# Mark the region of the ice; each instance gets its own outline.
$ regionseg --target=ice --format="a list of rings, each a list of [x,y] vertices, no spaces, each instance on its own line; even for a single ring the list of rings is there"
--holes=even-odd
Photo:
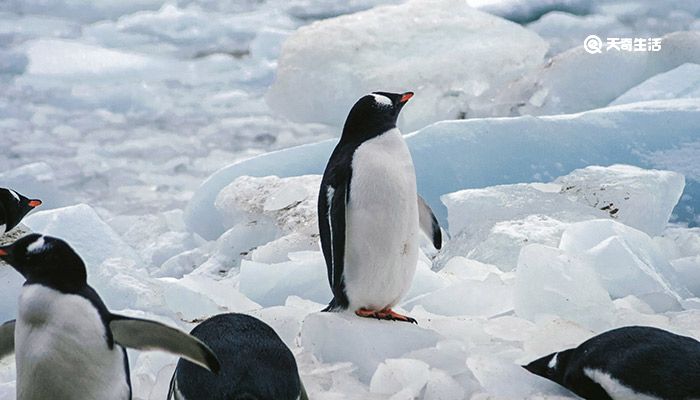
[[[100,75],[121,73],[131,70],[142,70],[148,67],[157,66],[157,61],[153,60],[148,57],[137,54],[107,49],[101,47],[86,45],[73,41],[53,39],[43,39],[29,42],[26,50],[29,61],[27,73],[38,75],[75,75],[82,74],[89,75],[93,74]]]
[[[302,232],[317,233],[318,228],[316,210],[317,196],[321,178],[317,175],[311,175],[289,178],[280,178],[273,176],[259,178],[243,176],[237,179],[218,194],[216,201],[216,207],[229,227],[239,223],[261,218],[261,215],[272,219],[283,233]]]
[[[479,119],[436,123],[406,137],[416,168],[419,191],[432,207],[441,222],[446,225],[446,211],[439,199],[441,195],[464,189],[523,182],[546,181],[590,165],[630,164],[645,168],[658,167],[674,171],[695,171],[697,163],[692,147],[697,141],[697,128],[700,124],[700,101],[692,99],[681,99],[623,105],[575,114],[562,116]],[[336,142],[331,140],[270,153],[233,164],[218,171],[207,179],[195,193],[186,210],[185,219],[189,228],[206,238],[216,238],[224,231],[219,214],[214,207],[216,195],[239,176],[275,176],[285,177],[321,173]],[[679,220],[693,223],[700,193],[699,174],[687,176],[685,192],[674,212]],[[677,152],[687,148],[684,159],[673,158],[669,152]],[[434,154],[442,155],[437,163]],[[451,179],[444,179],[447,172]]]
[[[319,303],[326,304],[333,298],[327,281],[325,261],[320,252],[290,253],[291,261],[272,265],[258,263],[250,261],[243,261],[240,274],[240,291],[251,299],[266,307],[274,305],[283,305],[288,296],[293,295]]]
[[[423,399],[428,400],[458,400],[466,398],[466,392],[459,383],[452,377],[443,371],[438,369],[431,369],[428,381],[424,390]]]
[[[700,65],[691,63],[686,63],[667,72],[661,73],[652,77],[627,91],[609,104],[614,105],[630,103],[641,101],[658,100],[676,98],[696,98],[700,97]]]
[[[388,359],[380,364],[372,377],[370,384],[370,392],[390,396],[394,396],[401,392],[400,398],[415,398],[419,396],[423,388],[427,383],[430,377],[430,369],[428,364],[420,360],[408,359]]]
[[[686,257],[677,259],[670,261],[671,264],[688,290],[696,297],[700,297],[700,255],[693,257]]]
[[[136,263],[140,264],[140,259],[137,253],[108,225],[102,220],[93,208],[85,204],[80,204],[72,206],[44,211],[34,212],[22,221],[34,232],[56,237],[66,241],[81,257],[87,265],[89,270],[97,267],[109,258],[122,258],[132,260]]]
[[[529,334],[524,343],[523,349],[528,358],[533,359],[567,348],[575,347],[594,336],[594,331],[589,330],[574,322],[568,320],[550,316],[538,319],[534,331]]]
[[[561,185],[553,184],[518,184],[498,186],[481,189],[470,189],[443,195],[442,200],[448,210],[448,221],[450,233],[453,239],[446,245],[441,257],[446,260],[458,254],[481,262],[493,264],[506,272],[514,269],[521,247],[529,243],[541,243],[556,247],[563,231],[569,223],[603,216],[593,208],[581,205],[561,194]]]
[[[302,347],[309,351],[318,359],[326,363],[333,362],[352,362],[357,368],[357,375],[362,381],[369,382],[377,367],[380,363],[389,358],[398,358],[411,351],[435,346],[441,337],[438,333],[412,324],[398,324],[394,322],[363,319],[350,315],[335,313],[314,313],[305,318],[301,334]],[[388,324],[392,324],[391,329],[387,329]]]
[[[255,38],[260,18],[266,18],[269,25],[279,28],[293,28],[294,24],[287,15],[281,12],[270,12],[262,10],[256,12],[227,15],[208,11],[195,4],[182,8],[169,2],[156,11],[143,11],[121,17],[117,20],[100,22],[90,26],[85,33],[89,37],[93,37],[98,42],[115,47],[125,47],[136,48],[143,51],[171,52],[182,57],[201,57],[213,54],[229,54],[235,57],[243,57],[250,53],[250,43]]]
[[[48,15],[85,22],[114,18],[126,14],[145,9],[158,9],[164,1],[162,0],[128,0],[116,2],[105,0],[47,0],[11,0],[2,6],[0,9],[6,9],[12,10],[20,14],[31,14]]]
[[[537,20],[543,15],[557,11],[580,15],[587,14],[592,9],[592,1],[588,0],[466,0],[469,5],[478,9],[507,19],[521,24]]]
[[[679,277],[650,237],[642,232],[612,220],[594,220],[573,224],[562,235],[560,248],[568,252],[585,255],[599,276],[603,285],[614,299],[634,295],[645,301],[657,312],[678,309],[680,300],[690,296]]]
[[[274,306],[254,311],[252,314],[272,327],[289,348],[296,348],[296,341],[300,332],[304,318],[309,314],[309,311],[293,306]],[[318,306],[314,311],[318,311],[322,307]]]
[[[429,312],[441,315],[458,316],[482,316],[489,317],[513,310],[512,288],[497,276],[491,275],[485,281],[465,280],[434,291],[430,293],[408,301],[401,305],[405,308],[410,310],[417,305]]]
[[[678,32],[663,36],[661,50],[657,52],[604,51],[600,54],[592,55],[585,51],[582,45],[556,56],[546,65],[532,75],[523,79],[517,84],[523,90],[524,98],[517,96],[512,101],[525,104],[517,110],[521,114],[546,115],[577,112],[605,106],[629,90],[655,75],[668,71],[686,63],[700,63],[700,32]],[[507,96],[517,93],[519,89],[515,87]]]
[[[576,15],[565,12],[554,11],[546,14],[526,26],[548,41],[550,45],[549,54],[555,55],[567,50],[581,45],[586,37],[591,34],[595,34],[603,38],[612,37],[635,37],[635,32],[616,18],[615,16],[598,14],[584,15]]]
[[[685,182],[683,175],[669,171],[647,170],[632,166],[624,165],[613,165],[609,167],[591,166],[583,169],[575,170],[571,174],[558,178],[555,182],[562,185],[564,193],[587,205],[606,211],[611,217],[629,226],[633,227],[653,236],[661,233],[667,225],[673,209],[683,193]]]
[[[340,2],[332,2],[324,0],[296,0],[288,2],[289,6],[286,11],[297,18],[306,19],[323,19],[356,12],[366,10],[378,5],[400,3],[406,0],[347,0]]]
[[[494,355],[478,355],[470,356],[467,360],[467,364],[487,393],[498,398],[514,399],[527,398],[536,394],[559,395],[564,395],[569,392],[555,384],[533,376],[527,376],[528,372],[514,362],[511,355]]]
[[[547,49],[546,43],[535,34],[518,25],[475,10],[462,1],[411,0],[402,4],[378,7],[366,11],[317,22],[297,30],[283,44],[275,79],[266,97],[268,104],[275,110],[293,120],[319,122],[341,127],[350,108],[364,94],[378,90],[401,92],[412,90],[417,94],[402,112],[399,124],[404,129],[413,130],[439,120],[469,117],[481,107],[490,107],[488,99],[505,88],[508,82],[539,66]]]
[[[607,292],[603,287],[596,273],[588,263],[559,249],[533,243],[523,248],[518,261],[515,289],[515,310],[518,316],[534,321],[540,315],[557,315],[595,330],[603,330],[610,327],[612,318],[613,304]]]
[[[524,371],[520,365],[546,354],[577,345],[609,326],[651,325],[700,338],[700,230],[700,162],[700,101],[697,94],[698,31],[700,6],[695,2],[661,2],[653,0],[495,0],[470,2],[498,16],[469,9],[463,0],[266,0],[129,0],[125,1],[15,0],[0,2],[0,183],[45,201],[36,212],[42,228],[65,238],[86,257],[90,282],[114,312],[161,320],[189,331],[200,320],[222,312],[245,312],[259,317],[275,329],[294,354],[311,399],[573,399],[571,394]],[[406,131],[445,119],[406,136],[417,170],[419,191],[434,209],[446,233],[443,251],[422,249],[413,285],[396,310],[416,318],[420,325],[357,318],[353,313],[318,313],[331,298],[315,220],[319,180],[351,104],[361,95],[372,90],[415,90],[399,125]],[[134,399],[164,399],[176,358],[153,352],[130,352]],[[659,53],[610,52],[592,56],[579,48],[587,34],[611,37],[665,37]],[[22,277],[10,268],[0,268],[0,318],[13,319]],[[0,398],[12,396],[16,381],[10,357],[0,363]],[[518,261],[522,247],[541,250]],[[9,243],[25,231],[16,230],[0,239]],[[502,18],[532,22],[518,26]],[[524,305],[533,315],[519,314]]]
[[[0,186],[12,188],[17,191],[31,197],[42,199],[42,204],[40,210],[44,210],[68,205],[66,197],[58,188],[55,182],[56,175],[51,166],[44,162],[37,162],[29,164],[25,164],[14,169],[5,171],[0,174]]]
[[[482,189],[471,189],[459,191],[442,196],[442,200],[448,210],[448,220],[451,240],[440,255],[441,260],[449,260],[453,255],[466,256],[475,260],[496,265],[502,270],[509,271],[514,268],[521,248],[528,243],[538,243],[556,247],[563,232],[571,223],[606,216],[653,234],[658,234],[663,231],[683,190],[684,180],[682,175],[669,171],[647,170],[625,165],[615,165],[608,167],[593,166],[573,171],[569,174],[558,178],[551,184],[522,184],[495,186]]]
[[[0,77],[16,75],[21,75],[25,70],[28,63],[27,57],[22,53],[4,50],[0,49]]]

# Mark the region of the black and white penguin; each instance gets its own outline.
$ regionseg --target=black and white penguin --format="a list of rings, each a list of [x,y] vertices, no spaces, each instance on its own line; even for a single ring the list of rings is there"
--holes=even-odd
[[[43,203],[39,199],[30,199],[11,189],[4,188],[0,188],[0,236],[16,227],[25,215]]]
[[[700,342],[692,338],[678,335],[657,328],[649,327],[632,326],[612,330],[589,339],[576,348],[551,354],[534,361],[523,367],[530,372],[560,384],[583,398],[594,400],[625,399],[656,400],[663,399],[667,400],[700,399]]]
[[[63,240],[31,233],[8,246],[0,247],[0,258],[12,266],[26,278],[19,300],[18,319],[2,325],[0,329],[0,357],[15,353],[17,376],[16,387],[18,400],[61,399],[83,399],[124,400],[131,399],[131,388],[126,347],[147,350],[158,349],[184,357],[212,371],[218,371],[218,360],[208,347],[192,336],[157,322],[111,314],[94,289],[87,284],[84,262]]]
[[[396,126],[397,117],[403,107],[413,95],[410,91],[402,94],[382,92],[374,92],[359,99],[349,113],[340,139],[331,156],[322,179],[318,203],[319,224],[322,248],[325,257],[329,281],[334,297],[325,311],[338,311],[350,309],[360,316],[382,319],[416,322],[413,318],[396,313],[392,309],[403,297],[409,289],[416,269],[419,246],[419,227],[431,238],[434,246],[439,249],[442,243],[441,230],[434,215],[424,200],[417,195],[415,170],[410,153],[402,135]]]
[[[229,313],[217,315],[206,320],[192,330],[191,334],[209,346],[217,355],[221,363],[221,369],[218,375],[210,374],[186,360],[179,361],[170,384],[168,400],[196,400],[200,399],[217,400],[253,399],[266,400],[309,400],[298,373],[296,361],[292,353],[271,327],[254,317],[242,314]]]

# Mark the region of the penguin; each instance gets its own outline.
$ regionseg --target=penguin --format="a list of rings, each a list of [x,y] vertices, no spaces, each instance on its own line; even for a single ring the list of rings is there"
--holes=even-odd
[[[114,314],[109,311],[97,293],[87,282],[85,265],[77,253],[65,242],[59,239],[38,234],[30,234],[19,239],[11,245],[0,247],[0,258],[19,272],[26,280],[21,292],[17,320],[6,322],[0,329],[0,358],[14,353],[17,373],[16,390],[18,400],[54,399],[59,400],[80,399],[131,400],[132,394],[126,348],[145,350],[161,350],[181,356],[213,372],[218,372],[219,364],[213,352],[197,339],[185,333],[157,322]]]
[[[171,381],[168,400],[195,400],[199,399],[218,400],[308,400],[304,387],[298,373],[297,365],[294,356],[273,329],[263,322],[249,315],[234,313],[227,313],[214,316],[202,322],[191,331],[191,335],[206,343],[218,356],[221,363],[221,370],[219,375],[210,374],[186,360],[179,360]]]
[[[0,188],[0,235],[3,235],[17,226],[24,216],[32,210],[42,204],[41,200],[28,198],[11,189],[4,188]]]
[[[351,109],[344,125],[341,137],[328,162],[322,179],[318,200],[319,232],[333,298],[324,311],[336,311],[353,310],[357,316],[416,323],[416,319],[396,313],[392,309],[403,297],[409,289],[416,269],[419,246],[419,229],[426,233],[436,248],[440,250],[442,243],[441,229],[431,209],[417,193],[415,172],[411,155],[401,133],[396,125],[398,114],[414,93],[374,92],[359,99]]]
[[[589,339],[576,348],[550,354],[534,361],[523,367],[530,372],[555,382],[585,399],[602,400],[638,399],[643,400],[662,399],[669,400],[700,399],[700,342],[692,338],[674,334],[658,328],[639,326],[631,326],[612,330]]]

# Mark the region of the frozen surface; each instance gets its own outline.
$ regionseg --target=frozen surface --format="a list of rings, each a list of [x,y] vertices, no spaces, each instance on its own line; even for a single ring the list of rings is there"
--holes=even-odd
[[[20,228],[0,238],[0,244],[12,241],[30,229],[66,238],[86,259],[90,281],[113,311],[158,320],[189,330],[201,319],[226,311],[249,312],[271,325],[295,354],[306,388],[313,399],[574,399],[570,393],[518,366],[548,353],[572,346],[610,327],[645,324],[700,338],[700,230],[700,196],[700,106],[696,88],[700,3],[623,0],[508,0],[470,1],[482,11],[467,8],[464,1],[338,0],[125,0],[9,0],[0,3],[0,183],[45,201]],[[415,90],[400,122],[407,136],[417,169],[420,190],[448,232],[442,252],[423,247],[412,288],[396,309],[417,318],[419,326],[361,319],[351,313],[320,313],[331,297],[318,241],[315,208],[319,179],[350,105],[367,90]],[[164,399],[177,358],[160,352],[130,352],[135,400]],[[662,52],[589,55],[579,47],[590,33],[614,37],[664,37]],[[21,278],[14,270],[0,266],[0,319],[13,319]],[[12,398],[16,379],[12,358],[0,361],[0,398]]]
[[[275,81],[266,97],[271,107],[293,120],[319,122],[341,127],[349,109],[356,100],[366,93],[378,90],[398,92],[413,91],[417,94],[401,113],[400,128],[413,130],[439,120],[469,117],[484,106],[513,79],[539,66],[547,49],[546,43],[536,35],[516,24],[470,8],[465,1],[411,0],[400,5],[379,7],[363,12],[314,23],[295,32],[283,45]]]
[[[629,90],[657,74],[665,72],[687,63],[700,63],[700,32],[675,32],[662,37],[662,49],[657,52],[604,51],[600,54],[590,54],[584,50],[582,45],[557,55],[548,63],[532,74],[515,83],[513,90],[503,96],[514,96],[509,99],[503,98],[502,103],[516,102],[519,114],[545,115],[576,112],[605,106]]]
[[[609,167],[593,166],[574,171],[570,174],[554,180],[562,186],[562,193],[574,199],[578,202],[606,212],[611,217],[627,225],[643,231],[650,235],[658,235],[663,231],[671,215],[673,209],[681,197],[685,184],[683,175],[669,171],[650,170],[624,165],[614,165]]]
[[[667,72],[659,74],[639,84],[623,94],[612,102],[611,105],[631,103],[640,101],[659,100],[674,98],[700,98],[700,65],[691,63],[687,63]]]
[[[617,298],[634,295],[643,299],[659,312],[678,308],[678,302],[681,297],[689,297],[689,293],[675,271],[661,253],[650,237],[642,232],[613,221],[605,220],[593,220],[572,225],[563,233],[559,248],[570,252],[585,254],[596,270],[603,283],[613,297]]]
[[[700,196],[700,171],[694,151],[699,148],[700,101],[693,99],[680,99],[624,105],[564,116],[479,119],[436,123],[407,136],[406,140],[414,158],[419,190],[442,222],[446,222],[446,210],[439,200],[441,195],[463,189],[533,181],[548,181],[577,169],[592,165],[629,164],[647,168],[655,167],[683,173],[686,177],[685,195],[674,211],[678,220],[695,224]],[[322,173],[336,140],[330,140],[262,155],[223,168],[208,178],[197,191],[188,205],[185,216],[188,226],[202,236],[209,239],[218,237],[225,230],[214,204],[216,197],[223,188],[240,176],[291,176]],[[435,154],[442,155],[437,162]]]
[[[480,10],[520,23],[525,23],[533,21],[550,12],[564,12],[572,14],[586,14],[592,9],[592,1],[588,0],[486,0],[466,0],[469,5]]]
[[[557,315],[598,331],[608,329],[612,318],[613,304],[607,292],[602,286],[596,273],[584,261],[577,259],[556,248],[534,244],[523,248],[518,261],[515,294],[517,315],[532,320],[541,314]]]

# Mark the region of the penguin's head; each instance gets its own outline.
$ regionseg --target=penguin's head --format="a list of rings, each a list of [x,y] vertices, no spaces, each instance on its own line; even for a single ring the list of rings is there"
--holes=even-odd
[[[536,375],[540,376],[558,383],[563,384],[565,374],[573,349],[569,349],[561,352],[553,353],[538,359],[528,364],[523,366],[523,368]]]
[[[341,140],[361,142],[381,134],[396,127],[397,119],[401,110],[404,106],[413,96],[413,92],[398,93],[380,92],[373,92],[359,99],[352,108],[346,120]]]
[[[36,234],[30,234],[19,239],[10,245],[6,246],[0,246],[0,258],[24,276],[28,283],[38,283],[61,291],[68,292],[79,290],[86,284],[86,272],[84,263],[78,254],[64,241],[53,237]]]
[[[15,227],[28,212],[42,204],[41,200],[28,198],[11,189],[4,188],[0,188],[0,225],[5,225],[4,231],[8,231]],[[5,233],[0,230],[0,234]]]

